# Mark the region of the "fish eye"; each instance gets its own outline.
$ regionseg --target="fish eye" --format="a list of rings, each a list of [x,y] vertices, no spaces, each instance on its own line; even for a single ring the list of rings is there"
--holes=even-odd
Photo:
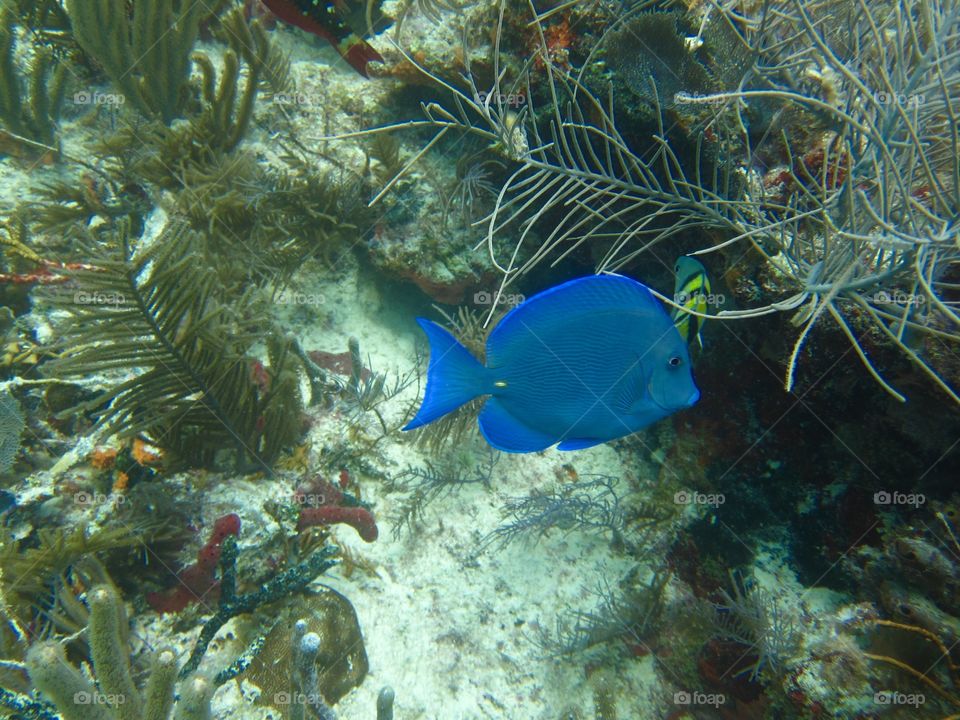
[[[668,361],[668,365],[672,368],[679,367],[682,363],[682,359],[678,356],[672,356]]]

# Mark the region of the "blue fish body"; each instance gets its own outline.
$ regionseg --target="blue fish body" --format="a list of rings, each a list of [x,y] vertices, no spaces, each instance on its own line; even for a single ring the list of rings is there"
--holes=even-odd
[[[582,449],[627,435],[692,404],[700,397],[693,380],[687,346],[664,309],[643,284],[624,276],[600,275],[573,280],[540,293],[510,311],[491,332],[486,343],[486,366],[482,365],[446,330],[429,320],[417,319],[431,346],[425,397],[417,414],[403,429],[409,430],[428,424],[478,396],[489,395],[479,417],[480,430],[490,445],[502,451],[518,453],[540,451],[558,443],[560,450]]]

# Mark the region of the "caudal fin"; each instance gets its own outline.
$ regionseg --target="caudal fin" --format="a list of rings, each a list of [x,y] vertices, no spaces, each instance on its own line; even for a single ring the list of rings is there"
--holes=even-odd
[[[432,321],[418,317],[418,323],[427,336],[430,348],[430,354],[424,398],[417,414],[402,430],[411,430],[431,422],[448,413],[487,391],[485,379],[486,370],[452,334]]]

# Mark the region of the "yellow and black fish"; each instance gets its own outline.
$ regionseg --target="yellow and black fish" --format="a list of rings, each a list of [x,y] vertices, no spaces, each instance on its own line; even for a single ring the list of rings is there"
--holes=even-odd
[[[281,20],[326,39],[348,63],[363,76],[368,77],[367,64],[372,61],[384,62],[379,53],[363,39],[364,34],[379,32],[388,26],[392,21],[381,13],[377,0],[362,3],[356,0],[260,0],[268,9]]]
[[[709,305],[708,300],[712,293],[705,267],[696,259],[686,256],[680,256],[675,265],[675,276],[674,302],[688,310],[707,315]],[[672,315],[675,324],[682,338],[688,342],[695,336],[700,347],[703,347],[701,332],[704,319],[675,308]]]

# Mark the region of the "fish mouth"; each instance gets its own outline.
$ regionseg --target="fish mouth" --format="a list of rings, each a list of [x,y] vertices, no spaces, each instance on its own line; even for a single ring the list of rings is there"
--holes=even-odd
[[[693,406],[700,398],[700,392],[698,388],[694,388],[692,392],[684,401],[678,402],[667,402],[659,399],[657,394],[654,390],[652,383],[648,385],[648,396],[653,399],[654,403],[664,410],[675,411]]]

